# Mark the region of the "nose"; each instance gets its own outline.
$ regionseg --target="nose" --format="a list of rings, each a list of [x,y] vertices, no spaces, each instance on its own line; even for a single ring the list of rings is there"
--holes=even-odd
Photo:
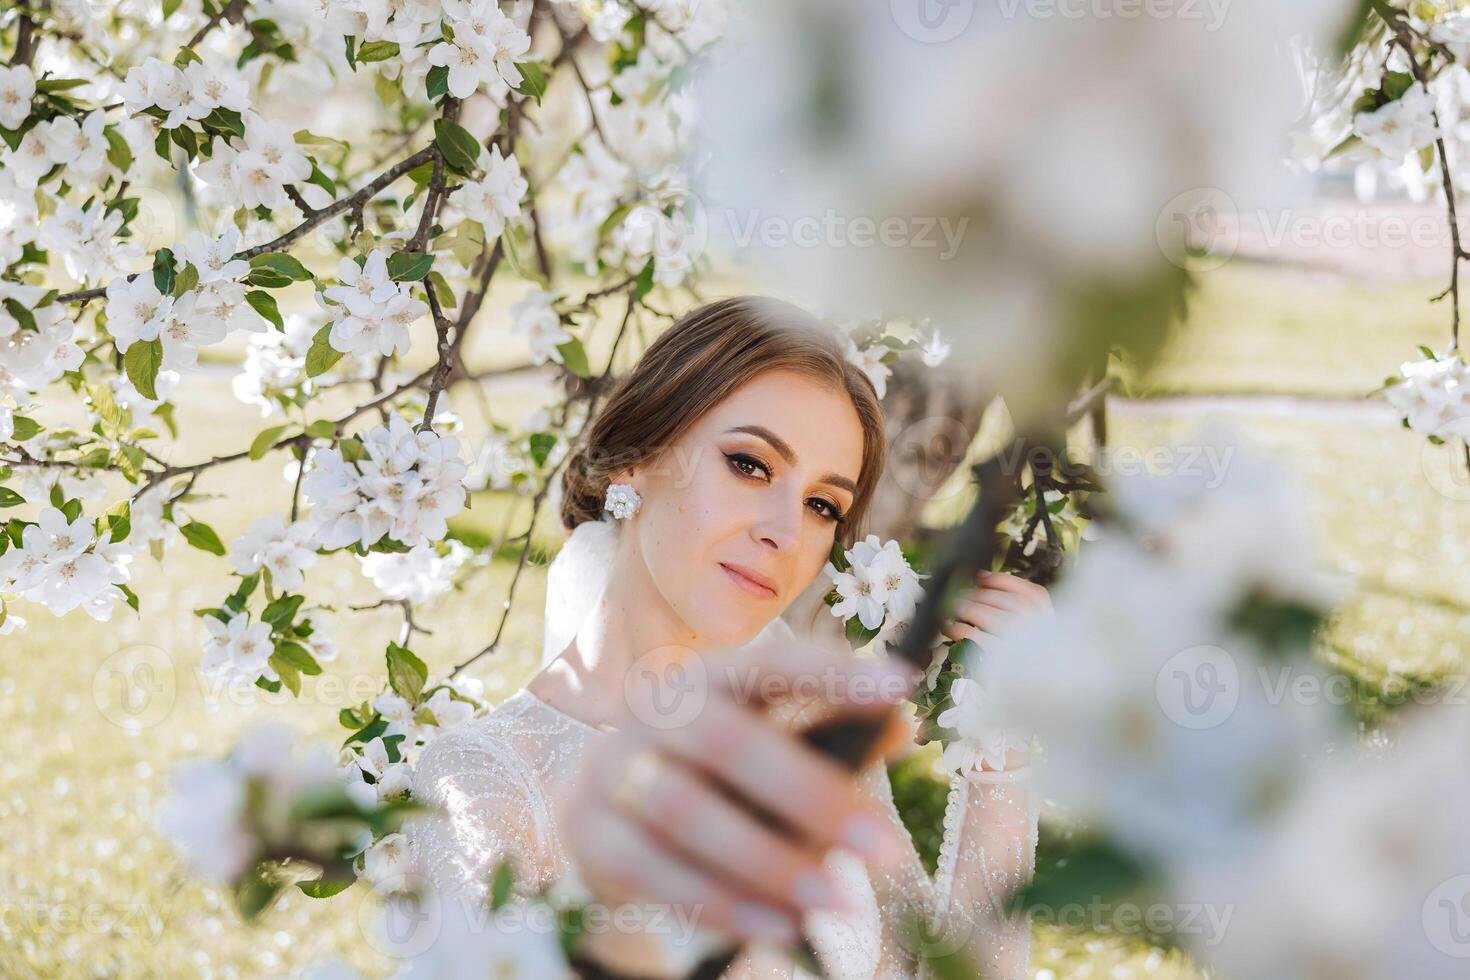
[[[768,494],[770,503],[752,528],[752,536],[759,542],[781,553],[793,550],[799,541],[802,515],[802,505],[800,500],[786,500],[782,494]]]

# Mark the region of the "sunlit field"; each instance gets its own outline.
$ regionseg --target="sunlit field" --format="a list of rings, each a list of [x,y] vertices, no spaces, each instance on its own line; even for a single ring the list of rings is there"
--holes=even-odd
[[[140,616],[121,606],[110,623],[97,623],[79,612],[59,621],[39,606],[14,605],[30,625],[0,644],[0,725],[10,746],[0,766],[0,976],[287,976],[335,956],[367,975],[381,976],[391,964],[371,948],[374,901],[363,883],[325,903],[291,892],[250,931],[241,925],[228,895],[201,885],[180,867],[155,829],[156,808],[175,764],[189,756],[224,753],[245,726],[271,718],[296,726],[303,740],[341,740],[337,712],[376,695],[384,683],[383,648],[403,622],[398,606],[352,611],[378,597],[349,554],[325,557],[308,573],[313,595],[335,607],[326,618],[341,654],[317,677],[304,677],[301,697],[207,687],[198,670],[202,629],[193,609],[215,605],[233,588],[227,562],[175,540],[166,572],[145,554],[132,567],[143,602]],[[1414,354],[1414,344],[1443,334],[1444,309],[1425,303],[1435,285],[1351,285],[1335,277],[1237,263],[1202,275],[1191,321],[1150,377],[1127,379],[1132,398],[1115,401],[1108,418],[1111,445],[1141,449],[1184,436],[1216,411],[1266,450],[1279,451],[1299,470],[1326,561],[1351,579],[1349,597],[1324,630],[1320,652],[1375,686],[1388,674],[1424,679],[1465,665],[1470,611],[1469,488],[1449,449],[1430,446],[1373,403],[1353,403]],[[462,589],[421,610],[411,645],[437,675],[487,644],[496,627],[515,561],[503,558],[469,572]],[[1046,978],[1200,977],[1182,953],[1153,948],[1141,939],[1078,932],[1038,926],[1032,952],[1033,975]],[[262,424],[254,408],[236,402],[221,371],[191,378],[176,397],[185,427],[170,459],[194,460],[247,447]],[[278,467],[247,462],[210,469],[195,488],[221,497],[192,507],[227,543],[261,512],[289,508],[290,487]],[[476,665],[489,699],[499,701],[532,675],[539,659],[544,564],[528,565],[500,651]],[[530,516],[527,499],[483,492],[452,526],[460,534],[519,534]],[[534,375],[483,405],[460,392],[450,404],[473,444],[487,413],[511,423],[538,405]],[[516,359],[496,342],[508,336],[502,307],[490,306],[473,334],[468,359],[475,366]],[[545,513],[534,539],[552,549],[558,539],[554,515]]]

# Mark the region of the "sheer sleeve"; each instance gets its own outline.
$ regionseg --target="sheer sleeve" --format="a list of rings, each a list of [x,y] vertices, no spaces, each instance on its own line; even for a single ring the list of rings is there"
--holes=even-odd
[[[1007,896],[1029,879],[1034,870],[1036,839],[1036,807],[1032,792],[1029,767],[1022,765],[1002,771],[952,772],[944,822],[944,834],[936,874],[931,881],[916,851],[912,851],[896,871],[870,870],[881,919],[875,980],[929,980],[930,971],[919,965],[904,923],[927,920],[931,933],[939,937],[939,951],[959,947],[987,980],[1024,980],[1027,973],[1030,933],[1027,918],[1005,915]],[[879,761],[861,775],[863,786],[908,838],[896,807],[885,765]]]
[[[944,822],[944,833],[935,880],[936,904],[941,918],[938,923],[947,939],[962,943],[969,957],[987,980],[1025,980],[1029,955],[1030,925],[1025,915],[1011,916],[1006,911],[1010,895],[1027,883],[1034,872],[1038,812],[1031,767],[1023,761],[1004,770],[970,770],[950,773],[951,786]]]
[[[413,797],[433,810],[414,818],[409,843],[417,867],[440,895],[466,897],[475,902],[484,901],[492,872],[502,856],[512,861],[515,891],[527,896],[552,882],[558,859],[550,812],[536,773],[508,740],[491,730],[474,725],[442,734],[425,748],[414,771]]]

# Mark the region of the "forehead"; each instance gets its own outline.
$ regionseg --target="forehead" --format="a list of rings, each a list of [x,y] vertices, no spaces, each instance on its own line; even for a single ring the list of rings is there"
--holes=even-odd
[[[863,461],[863,431],[860,419],[846,391],[793,371],[773,370],[755,376],[710,410],[689,432],[690,437],[712,438],[735,426],[758,425],[767,428],[790,445],[797,456],[797,467],[816,473],[831,472],[857,480]],[[735,438],[757,438],[738,434]]]

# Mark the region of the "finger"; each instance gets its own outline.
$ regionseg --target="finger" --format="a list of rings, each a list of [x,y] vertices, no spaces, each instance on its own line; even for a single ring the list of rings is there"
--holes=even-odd
[[[983,588],[993,589],[1037,597],[1049,597],[1045,587],[1010,573],[996,572],[981,572],[976,579],[977,584]]]
[[[986,605],[1011,612],[1022,613],[1034,608],[1036,604],[1034,598],[1019,593],[985,588],[966,592],[960,597],[962,601]]]
[[[787,944],[797,941],[799,922],[790,912],[767,904],[727,886],[664,848],[635,821],[610,808],[593,819],[571,821],[572,846],[579,857],[583,875],[609,884],[620,893],[637,900],[683,907],[703,926],[756,941]]]
[[[956,621],[996,633],[1002,632],[1006,623],[1015,621],[1018,614],[1012,611],[1001,609],[991,605],[962,599],[956,605],[954,616]]]
[[[837,845],[849,847],[868,858],[885,863],[899,858],[904,842],[853,784],[850,771],[791,734],[777,729],[759,715],[721,697],[711,697],[697,720],[684,729],[656,733],[655,739],[662,750],[707,773],[799,834],[808,845],[822,849]]]
[[[859,661],[848,651],[830,650],[810,644],[770,641],[722,652],[719,658],[708,660],[712,688],[720,688],[733,694],[737,701],[818,700],[858,707],[868,706],[876,714],[910,696],[922,674],[913,664],[891,657],[876,661]]]
[[[941,632],[948,638],[956,641],[969,640],[975,643],[984,652],[989,649],[989,645],[997,639],[995,635],[970,624],[956,621],[941,626]]]
[[[722,881],[731,882],[761,900],[797,915],[808,909],[822,908],[840,910],[849,908],[842,890],[821,864],[819,852],[800,848],[703,780],[683,764],[657,755],[643,758],[664,758],[660,764],[647,766],[632,792],[620,792],[618,785],[631,774],[606,769],[592,776],[604,792],[614,799],[614,804],[670,847]]]

